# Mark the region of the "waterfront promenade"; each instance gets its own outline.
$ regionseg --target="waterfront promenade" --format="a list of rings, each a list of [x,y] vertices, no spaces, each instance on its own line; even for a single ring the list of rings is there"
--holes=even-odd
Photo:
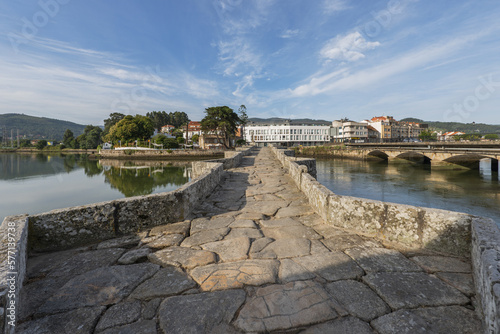
[[[29,257],[27,268],[27,281],[22,289],[20,323],[15,330],[20,333],[237,333],[281,332],[307,333],[481,333],[481,323],[474,310],[475,302],[470,263],[465,259],[439,255],[428,252],[406,251],[402,248],[329,226],[313,211],[306,198],[296,187],[270,149],[265,148],[243,158],[241,166],[226,171],[225,179],[195,211],[189,220],[161,226],[87,247]]]

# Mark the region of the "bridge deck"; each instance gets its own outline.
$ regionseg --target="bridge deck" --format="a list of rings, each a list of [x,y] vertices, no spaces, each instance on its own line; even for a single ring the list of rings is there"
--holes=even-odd
[[[481,325],[474,311],[471,269],[467,260],[421,253],[410,253],[389,248],[379,241],[328,226],[312,210],[303,194],[297,189],[268,149],[263,149],[256,154],[245,158],[241,166],[228,171],[226,179],[197,210],[193,219],[158,227],[126,237],[109,240],[93,246],[32,257],[28,260],[28,280],[22,295],[21,323],[16,329],[22,333],[228,333],[285,331],[311,333],[480,333]]]

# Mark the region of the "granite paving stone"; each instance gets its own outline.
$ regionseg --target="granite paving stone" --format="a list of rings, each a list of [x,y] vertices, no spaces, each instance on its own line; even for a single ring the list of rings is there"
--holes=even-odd
[[[260,220],[260,225],[265,228],[278,228],[292,226],[303,226],[300,222],[294,219],[290,218],[280,218],[280,219]]]
[[[219,257],[221,261],[226,262],[243,260],[247,258],[250,245],[250,239],[246,237],[241,237],[237,238],[234,238],[227,240],[220,241],[209,243],[202,245],[202,249],[216,253]]]
[[[116,248],[127,248],[137,246],[140,241],[140,237],[136,235],[131,235],[129,236],[125,236],[120,238],[116,238],[104,241],[98,244],[97,249]]]
[[[253,241],[250,250],[249,254],[257,253],[261,251],[268,245],[274,241],[274,239],[263,237],[264,238],[257,239]]]
[[[183,221],[183,222],[168,224],[155,227],[150,230],[149,235],[152,236],[159,235],[180,234],[185,236],[189,233],[190,229],[191,223],[190,221]]]
[[[41,276],[44,276],[53,269],[58,267],[72,257],[79,253],[79,251],[75,249],[71,249],[73,250],[62,251],[45,254],[41,254],[37,256],[30,257],[27,263],[26,272],[27,277],[30,278]]]
[[[229,233],[230,229],[228,228],[219,228],[217,229],[203,230],[183,240],[181,244],[182,247],[187,247],[198,246],[207,243],[221,240]]]
[[[289,258],[303,256],[310,254],[311,245],[311,241],[307,239],[302,238],[298,239],[288,238],[290,239],[279,239],[274,241],[270,243],[266,246],[260,252],[256,253],[250,253],[250,258],[257,259],[276,259]]]
[[[376,293],[363,283],[352,280],[342,280],[327,284],[326,289],[333,297],[337,301],[352,315],[366,321],[370,321],[392,311],[389,307]]]
[[[311,240],[311,252],[310,250],[311,255],[318,254],[328,253],[331,251],[326,247],[325,247],[321,240]]]
[[[246,285],[261,285],[269,283],[275,283],[277,278],[279,262],[274,260],[248,260],[244,261],[215,264],[194,268],[190,273],[193,278],[200,286],[203,291],[209,291],[240,288]]]
[[[131,264],[137,262],[137,261],[147,259],[147,256],[153,251],[149,248],[138,248],[140,249],[135,249],[128,251],[121,256],[116,263],[125,265],[126,264]]]
[[[434,307],[406,310],[400,310],[383,316],[371,322],[371,325],[381,334],[389,334],[398,333],[405,334],[450,333],[473,334],[482,333],[480,321],[475,312],[466,308],[458,306],[451,306],[447,307]]]
[[[379,243],[371,240],[366,239],[354,234],[347,234],[343,235],[330,236],[329,238],[322,240],[322,243],[332,251],[343,251],[347,249],[354,248],[379,248],[383,246]]]
[[[272,285],[257,289],[254,297],[247,301],[241,310],[234,324],[244,332],[267,332],[279,330],[285,330],[290,328],[308,325],[337,318],[342,309],[337,306],[320,284],[310,281],[300,281],[296,282],[292,282],[282,285]]]
[[[395,250],[383,248],[353,248],[345,250],[345,253],[351,257],[367,272],[416,272],[423,270],[413,262],[409,260],[399,252]]]
[[[152,320],[141,320],[134,323],[113,328],[108,329],[100,333],[102,334],[157,334],[156,321]]]
[[[194,219],[191,224],[191,235],[201,231],[211,230],[216,229],[226,228],[234,221],[234,217],[218,217],[210,219],[206,218],[202,218]]]
[[[259,229],[255,228],[232,228],[230,232],[224,238],[224,240],[239,238],[245,237],[243,238],[258,239],[263,237],[262,233]]]
[[[164,248],[172,246],[179,246],[184,239],[184,235],[180,234],[165,234],[167,235],[163,235],[159,236],[152,240],[143,244],[143,247],[147,247],[151,248],[158,249]]]
[[[304,205],[300,206],[297,206],[287,207],[279,209],[276,215],[277,218],[296,217],[313,213],[313,209],[308,205]]]
[[[316,239],[320,239],[323,237],[318,234],[311,228],[306,226],[300,225],[294,226],[286,226],[278,228],[261,228],[265,236],[275,239],[283,239],[298,238],[302,238],[312,240]]]
[[[463,293],[469,297],[475,294],[474,284],[472,274],[462,273],[455,273],[439,272],[435,274],[435,275],[446,283],[456,288]]]
[[[280,259],[279,278],[280,281],[286,283],[294,281],[305,280],[309,280],[315,278],[316,275],[312,273],[305,268],[290,259]]]
[[[323,236],[325,239],[329,239],[333,237],[345,235],[349,235],[349,233],[340,229],[331,226],[323,223],[319,223],[312,226],[316,232]],[[317,219],[321,219],[318,215]],[[309,226],[310,225],[304,224],[305,225]]]
[[[402,273],[404,272],[383,272],[369,274],[363,277],[363,281],[367,283],[392,309],[409,308],[413,308],[426,306],[463,305],[468,303],[469,299],[456,289],[448,285],[437,278],[428,274],[420,272]]]
[[[16,327],[16,333],[29,334],[42,334],[69,333],[88,334],[93,333],[93,329],[97,322],[99,317],[105,309],[104,305],[103,306],[90,307],[82,308],[63,313],[59,313],[34,320],[28,321],[21,324]]]
[[[155,298],[143,304],[142,313],[142,318],[147,319],[151,319],[155,318],[158,308],[160,304],[163,300],[165,298]]]
[[[162,302],[158,311],[158,316],[160,327],[165,333],[191,334],[196,333],[218,334],[225,333],[236,333],[236,330],[229,324],[237,311],[245,301],[245,292],[242,290],[228,290],[209,293],[205,293],[177,296],[167,298]]]
[[[451,257],[439,256],[415,256],[410,259],[414,261],[425,270],[429,272],[444,272],[467,273],[471,273],[471,267],[470,263],[465,262],[459,259]]]
[[[123,266],[123,265],[99,268],[77,276],[71,279],[63,286],[39,308],[36,314],[42,315],[60,312],[90,306],[102,306],[114,304],[126,297],[142,282],[155,274],[158,270],[160,266],[149,263],[141,263]]]
[[[134,301],[130,302],[121,302],[110,307],[101,317],[96,327],[96,331],[99,332],[105,330],[105,329],[123,325],[132,323],[136,321],[140,318],[141,310],[141,303],[138,301]]]
[[[73,277],[91,270],[106,266],[110,266],[116,262],[126,250],[122,248],[111,248],[107,249],[104,249],[79,253],[73,256],[61,263],[49,273],[49,277]]]
[[[333,253],[318,254],[302,257],[294,258],[293,260],[310,271],[315,273],[326,280],[331,281],[360,278],[365,273],[353,260],[343,253],[337,252],[331,252]]]
[[[228,226],[232,229],[241,228],[256,228],[257,226],[253,220],[247,219],[237,219]]]
[[[203,250],[197,250],[185,247],[170,247],[165,249],[164,249],[148,255],[148,259],[153,263],[160,265],[164,267],[169,266],[181,266],[187,269],[191,269],[197,266],[202,266],[216,262],[216,255],[211,252]]]
[[[349,334],[347,333],[356,334],[375,334],[375,333],[369,324],[357,318],[349,316],[326,322],[318,325],[312,326],[305,330],[300,332],[300,334]]]
[[[174,267],[167,267],[161,269],[152,277],[142,283],[131,293],[129,298],[133,299],[148,300],[159,297],[165,297],[178,294],[182,292],[190,289],[196,286],[196,284],[191,278],[178,268]]]

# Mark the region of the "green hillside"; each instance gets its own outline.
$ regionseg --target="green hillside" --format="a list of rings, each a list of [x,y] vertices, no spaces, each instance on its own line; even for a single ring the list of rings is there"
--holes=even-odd
[[[479,123],[467,123],[449,122],[429,121],[425,121],[415,118],[407,118],[400,120],[411,122],[424,123],[428,124],[430,129],[438,131],[458,131],[470,134],[476,133],[483,134],[496,133],[500,134],[500,125],[494,125]]]
[[[0,114],[0,138],[3,134],[3,130],[7,129],[7,135],[9,138],[12,130],[15,137],[19,128],[19,135],[24,138],[33,139],[62,140],[64,132],[69,129],[73,132],[75,137],[83,133],[85,126],[71,122],[42,117],[38,117],[21,114]]]

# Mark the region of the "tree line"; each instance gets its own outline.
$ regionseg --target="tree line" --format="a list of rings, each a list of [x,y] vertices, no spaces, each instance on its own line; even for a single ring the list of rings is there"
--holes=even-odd
[[[78,149],[96,149],[105,142],[109,142],[115,145],[121,145],[125,146],[132,143],[152,141],[158,144],[162,144],[164,148],[175,148],[184,143],[183,130],[190,122],[188,115],[184,112],[177,111],[173,112],[153,111],[142,115],[126,115],[119,113],[112,113],[104,121],[104,128],[87,124],[82,135],[75,137],[73,132],[69,128],[65,132],[60,147]],[[237,113],[231,108],[227,106],[210,107],[205,109],[205,116],[201,121],[201,128],[203,132],[216,138],[217,142],[226,148],[231,148],[239,126],[244,126],[248,121],[246,106],[241,105]],[[172,133],[176,138],[170,138],[160,133],[163,125],[172,125],[175,129]],[[41,149],[46,146],[47,142],[42,140],[37,143],[37,148]],[[196,143],[199,137],[195,134],[191,140]],[[152,138],[155,130],[159,133]],[[238,144],[242,144],[241,140]]]

